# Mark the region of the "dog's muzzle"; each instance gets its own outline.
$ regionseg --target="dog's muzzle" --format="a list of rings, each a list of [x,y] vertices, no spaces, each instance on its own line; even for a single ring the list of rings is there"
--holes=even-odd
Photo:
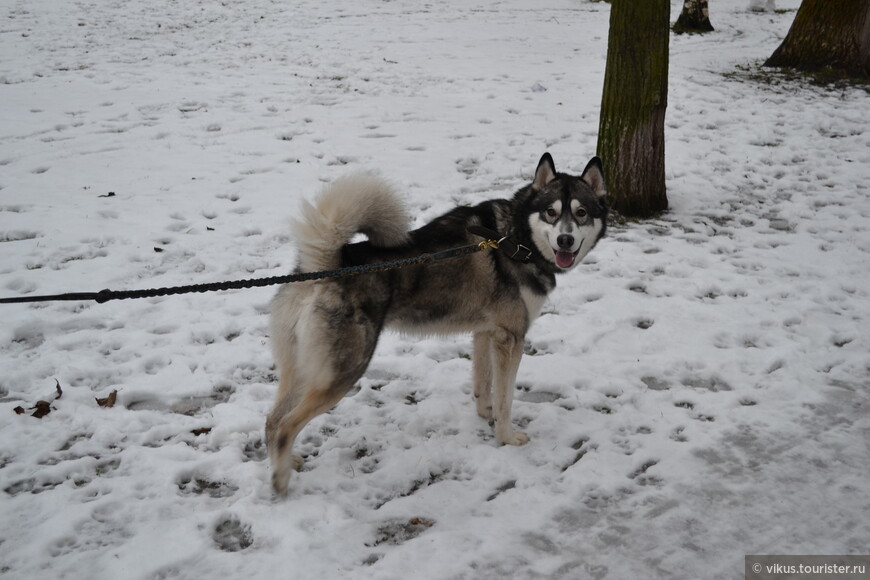
[[[557,238],[557,242],[558,248],[554,248],[556,265],[561,268],[566,269],[573,266],[579,249],[575,252],[573,249],[575,242],[574,236],[569,234],[560,234]]]

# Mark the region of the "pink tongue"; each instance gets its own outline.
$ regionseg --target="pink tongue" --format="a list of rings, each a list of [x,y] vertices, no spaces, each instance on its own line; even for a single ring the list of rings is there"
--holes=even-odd
[[[567,268],[572,266],[574,262],[575,258],[573,253],[564,251],[556,251],[556,262],[559,267],[563,268]]]

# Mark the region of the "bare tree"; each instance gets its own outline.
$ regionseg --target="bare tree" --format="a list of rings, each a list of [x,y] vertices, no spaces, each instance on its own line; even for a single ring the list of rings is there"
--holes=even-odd
[[[709,32],[714,30],[709,18],[708,0],[684,0],[682,11],[673,27],[673,31],[678,34],[687,33],[702,33]]]
[[[670,22],[670,0],[612,0],[607,54],[597,150],[604,164],[611,205],[621,214],[634,217],[648,217],[666,209],[668,205],[665,186],[665,154],[664,123],[667,104]]]
[[[835,3],[824,0],[803,0],[787,35],[781,44],[767,61],[764,66],[786,67],[809,71],[818,71],[829,69],[849,76],[870,77],[870,0],[839,0]]]

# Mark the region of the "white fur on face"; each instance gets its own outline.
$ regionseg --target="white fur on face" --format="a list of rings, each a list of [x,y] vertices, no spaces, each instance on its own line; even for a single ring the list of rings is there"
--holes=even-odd
[[[565,226],[558,220],[551,224],[544,220],[536,213],[529,217],[529,223],[532,234],[532,240],[543,256],[548,260],[556,264],[556,253],[559,249],[557,241],[559,235],[567,233],[574,237],[574,244],[570,250],[574,255],[574,260],[569,267],[560,267],[564,272],[574,268],[592,248],[595,244],[601,231],[602,220],[594,218],[579,226],[570,221],[570,226]],[[567,228],[571,231],[563,231]]]
[[[582,241],[578,250],[577,257],[578,262],[590,252],[597,241],[602,229],[603,223],[601,219],[593,218],[588,225],[584,225],[580,229],[582,233]]]

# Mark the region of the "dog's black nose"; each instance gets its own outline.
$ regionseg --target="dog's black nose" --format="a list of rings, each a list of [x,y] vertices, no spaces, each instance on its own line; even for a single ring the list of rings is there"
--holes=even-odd
[[[557,243],[560,249],[569,250],[573,247],[574,243],[574,236],[567,234],[560,234],[557,238]]]

